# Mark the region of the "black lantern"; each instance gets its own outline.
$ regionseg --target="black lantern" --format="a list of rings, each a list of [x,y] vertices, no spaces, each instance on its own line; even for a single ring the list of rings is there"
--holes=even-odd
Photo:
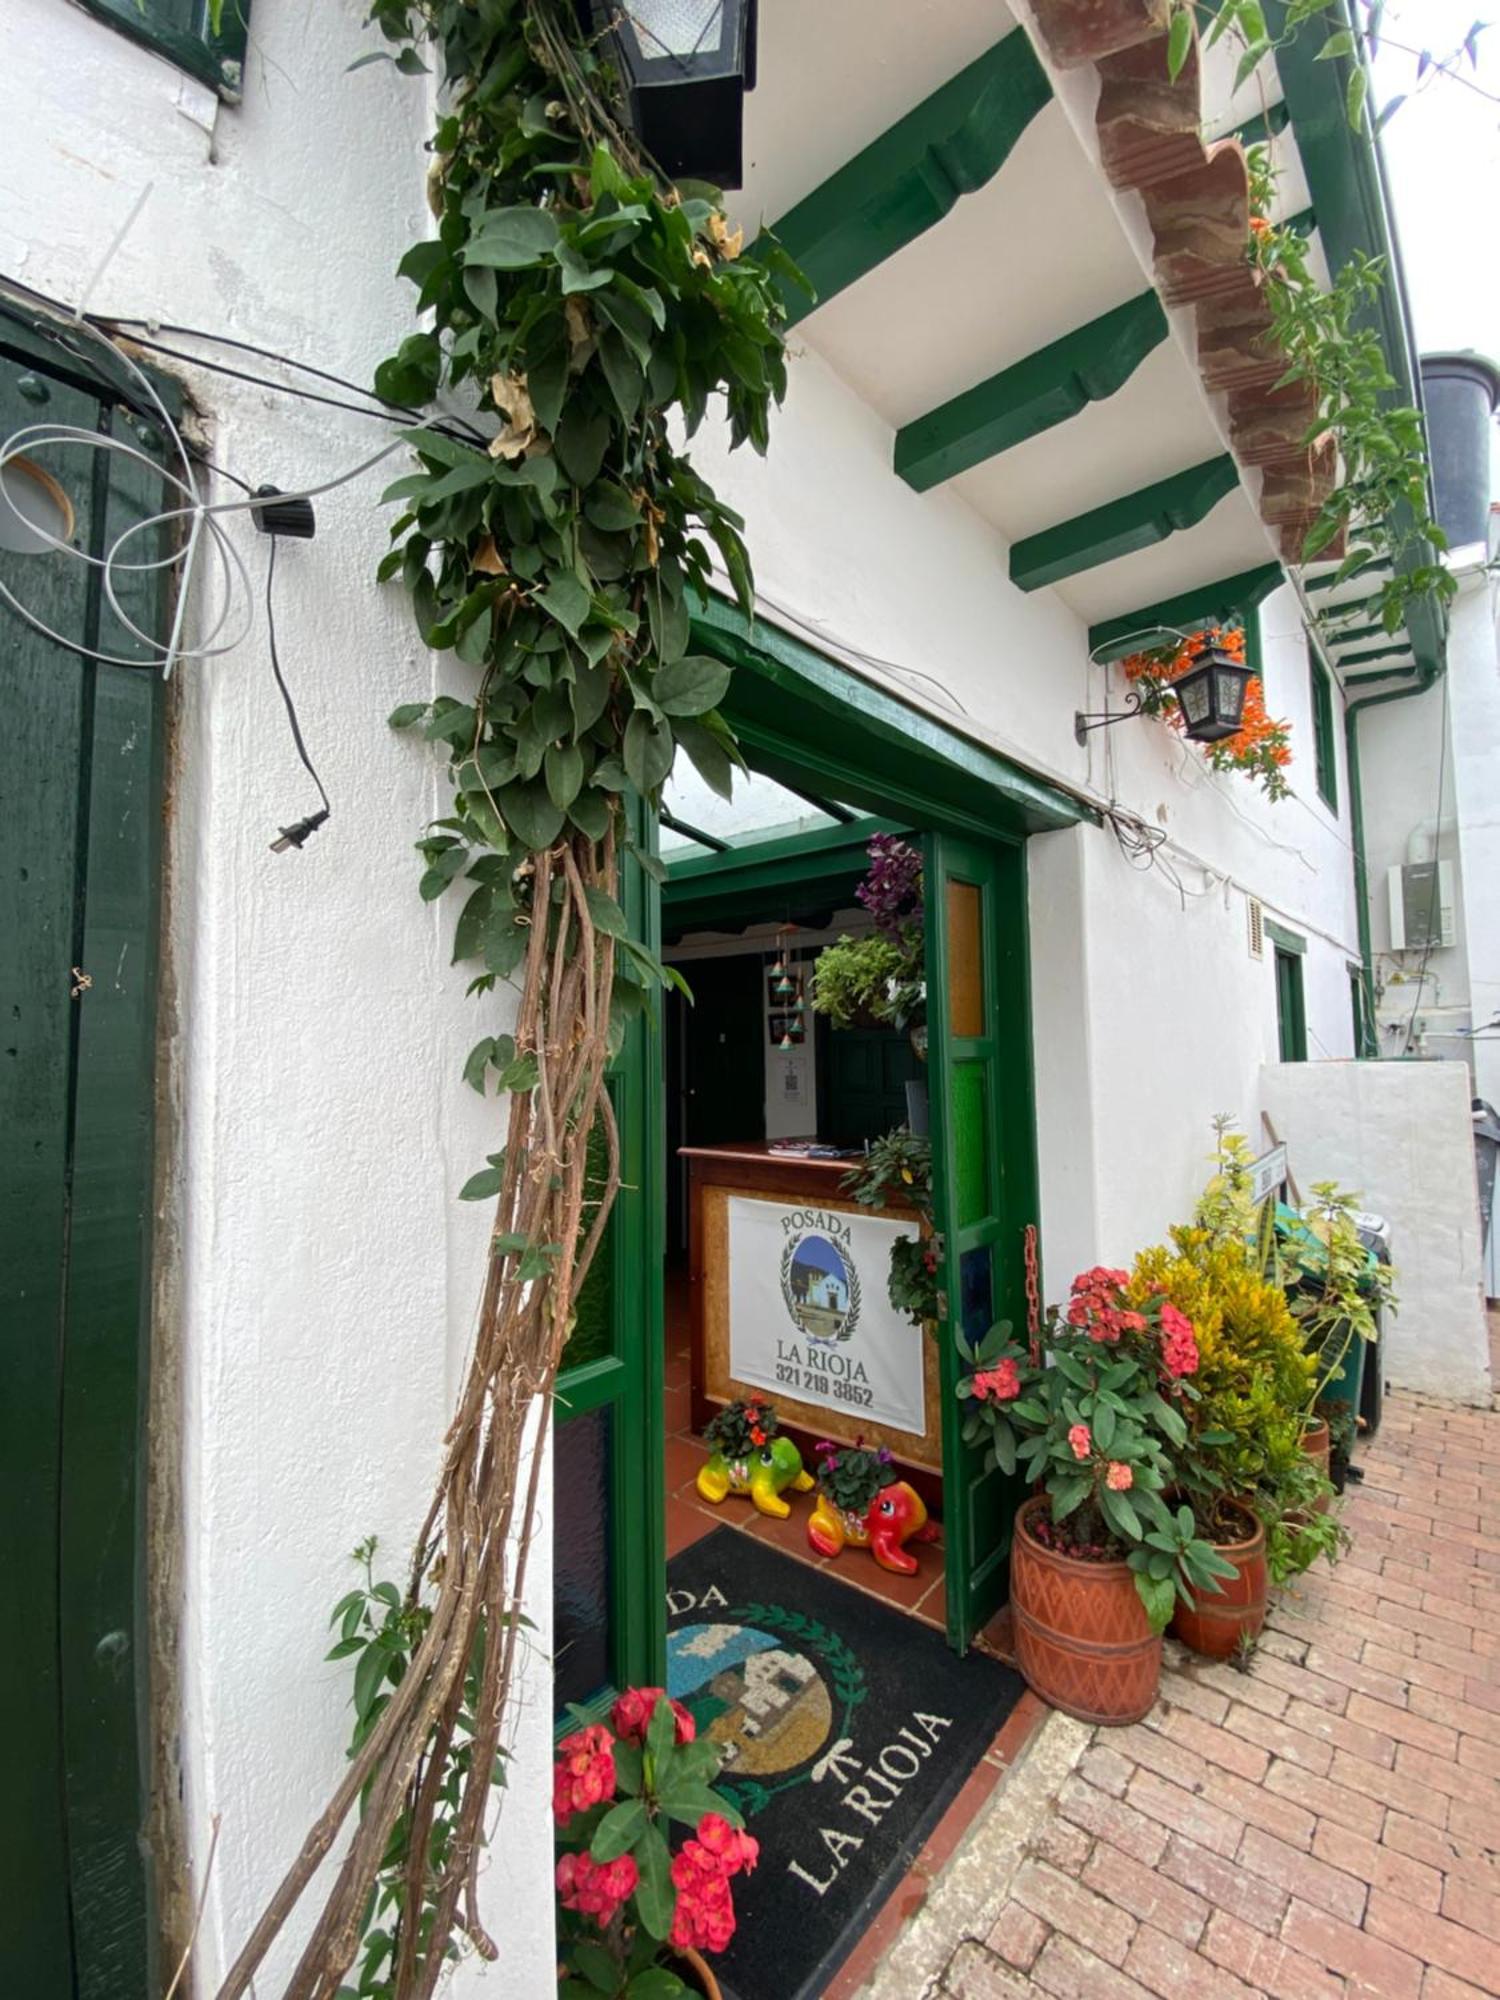
[[[1237,734],[1242,727],[1246,691],[1253,671],[1218,645],[1207,645],[1198,653],[1192,666],[1170,684],[1183,716],[1185,735],[1194,742],[1211,744]]]
[[[632,123],[646,150],[672,179],[703,179],[725,189],[742,185],[743,96],[755,83],[756,0],[585,0],[595,29],[608,28],[629,96]]]

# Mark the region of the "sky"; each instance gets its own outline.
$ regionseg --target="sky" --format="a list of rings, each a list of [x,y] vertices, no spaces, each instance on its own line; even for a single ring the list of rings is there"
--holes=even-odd
[[[1431,74],[1416,86],[1417,57],[1387,42],[1375,62],[1375,97],[1382,106],[1399,93],[1410,93],[1385,126],[1382,137],[1418,342],[1422,351],[1474,348],[1500,361],[1500,105],[1451,77]],[[1478,18],[1497,24],[1479,38],[1479,66],[1460,73],[1500,97],[1500,0],[1389,0],[1384,31],[1394,42],[1447,55]]]

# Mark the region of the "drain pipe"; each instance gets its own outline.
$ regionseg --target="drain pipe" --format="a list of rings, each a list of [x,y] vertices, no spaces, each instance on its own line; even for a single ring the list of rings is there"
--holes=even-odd
[[[1373,707],[1423,694],[1436,684],[1438,673],[1422,668],[1414,684],[1359,698],[1345,707],[1345,732],[1358,938],[1361,958],[1361,980],[1365,998],[1360,1021],[1362,1047],[1357,1052],[1360,1057],[1376,1057],[1379,1053],[1375,1035],[1374,1004],[1375,994],[1367,859],[1365,841],[1361,773],[1358,748],[1358,714]]]

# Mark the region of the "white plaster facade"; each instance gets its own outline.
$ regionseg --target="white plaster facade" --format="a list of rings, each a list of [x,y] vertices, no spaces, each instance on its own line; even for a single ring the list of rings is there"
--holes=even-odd
[[[325,1664],[327,1610],[352,1580],[344,1552],[376,1532],[397,1574],[426,1497],[466,1347],[482,1262],[486,1215],[454,1198],[493,1141],[493,1115],[456,1082],[465,1053],[489,1029],[448,964],[453,910],[418,902],[412,841],[443,804],[443,780],[421,749],[385,730],[388,710],[437,686],[398,589],[370,581],[386,542],[378,472],[319,500],[317,540],[282,548],[277,623],[306,733],[334,799],[334,819],[303,853],[269,854],[275,826],[311,807],[257,634],[229,661],[183,670],[173,771],[166,1069],[170,1082],[170,1202],[163,1233],[181,1339],[181,1522],[182,1583],[180,1756],[195,1889],[207,1889],[195,1976],[209,1993],[341,1770],[349,1723],[345,1668]],[[1073,743],[1073,709],[1100,709],[1119,672],[1088,664],[1089,600],[1013,587],[990,493],[910,490],[891,475],[893,423],[822,350],[816,324],[794,336],[790,392],[764,463],[703,435],[697,459],[746,521],[765,613],[920,709],[1101,804],[1114,800],[1168,834],[1163,868],[1135,873],[1106,830],[1085,825],[1031,842],[1031,941],[1044,1252],[1051,1290],[1099,1257],[1122,1261],[1182,1215],[1201,1179],[1213,1113],[1231,1112],[1258,1141],[1264,1067],[1277,1053],[1272,963],[1249,955],[1246,897],[1304,938],[1310,1052],[1339,1063],[1353,1054],[1347,967],[1358,959],[1345,773],[1331,813],[1313,788],[1308,676],[1299,608],[1285,589],[1261,611],[1267,705],[1294,725],[1296,799],[1275,807],[1243,780],[1215,775],[1165,727],[1141,722]],[[0,131],[23,135],[0,167],[0,269],[57,298],[76,301],[145,184],[151,195],[90,302],[94,307],[233,334],[362,380],[410,328],[411,293],[392,274],[401,250],[429,225],[422,189],[429,89],[379,66],[345,73],[368,43],[356,8],[256,0],[244,102],[233,108],[64,0],[9,0],[0,17]],[[468,1964],[453,1988],[539,1997],[552,1990],[546,1536],[531,1570],[535,1647],[512,1782],[492,1866],[507,1955],[493,1975]],[[373,450],[371,422],[176,363],[217,455],[252,483],[318,483]],[[1423,708],[1413,701],[1368,727],[1367,797],[1401,781]],[[1493,784],[1465,750],[1454,780],[1493,812]],[[1248,512],[1238,494],[1204,546],[1228,545]],[[870,88],[894,116],[914,87],[888,73]],[[1500,866],[1465,873],[1466,897],[1497,896]],[[970,56],[998,31],[968,19],[959,38]],[[1068,138],[1060,124],[1038,143],[1039,171]],[[825,343],[843,353],[851,320],[843,308]],[[1492,900],[1468,920],[1500,937]],[[213,1873],[204,1881],[213,1818],[222,1820]],[[243,536],[257,580],[264,550]]]

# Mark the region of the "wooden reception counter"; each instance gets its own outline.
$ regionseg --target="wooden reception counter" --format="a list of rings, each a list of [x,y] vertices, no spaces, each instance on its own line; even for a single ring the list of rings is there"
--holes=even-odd
[[[888,1293],[890,1244],[900,1235],[920,1234],[923,1224],[914,1210],[893,1205],[878,1211],[860,1205],[842,1185],[857,1159],[810,1157],[749,1145],[683,1148],[690,1172],[690,1293],[693,1421],[700,1430],[715,1408],[735,1398],[762,1395],[776,1404],[783,1427],[807,1438],[886,1445],[902,1464],[936,1473],[941,1467],[941,1428],[936,1348],[931,1335],[891,1308]]]

